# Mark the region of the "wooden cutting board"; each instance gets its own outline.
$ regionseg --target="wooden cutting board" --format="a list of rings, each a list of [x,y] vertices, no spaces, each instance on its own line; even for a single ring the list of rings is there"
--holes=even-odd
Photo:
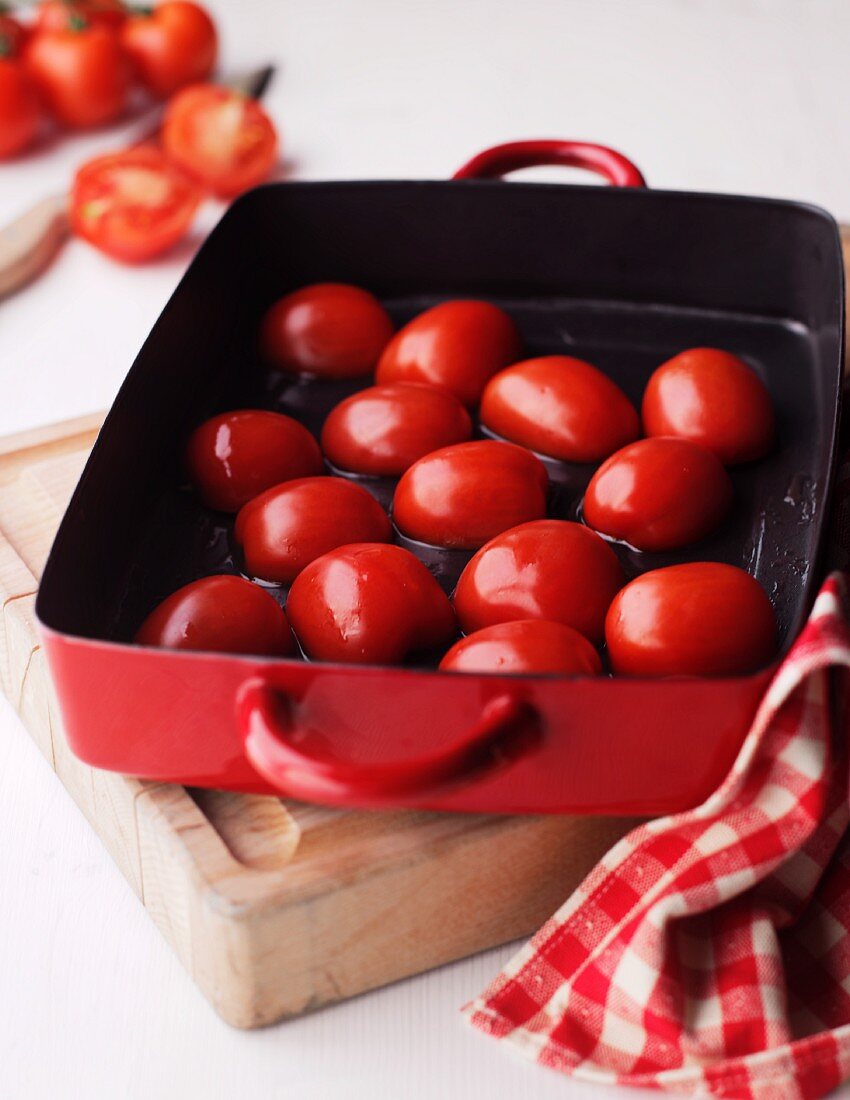
[[[199,987],[225,1020],[239,1027],[256,1027],[312,1009],[530,933],[549,917],[603,853],[635,822],[630,820],[559,817],[497,817],[408,812],[346,812],[264,797],[192,789],[137,780],[91,768],[75,758],[67,747],[35,629],[34,604],[38,580],[59,521],[97,433],[100,420],[96,416],[0,439],[0,597],[3,609],[0,654],[2,686],[42,753],[95,829],[134,890]]]

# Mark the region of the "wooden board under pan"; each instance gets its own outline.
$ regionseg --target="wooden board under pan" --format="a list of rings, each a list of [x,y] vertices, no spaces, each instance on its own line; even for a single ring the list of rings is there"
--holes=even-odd
[[[531,933],[559,906],[576,884],[633,822],[621,818],[495,817],[409,812],[347,812],[282,801],[276,798],[197,790],[127,778],[83,765],[67,748],[35,630],[34,601],[39,577],[59,521],[97,433],[100,417],[91,417],[0,439],[0,597],[3,607],[0,659],[3,689],[41,751],[102,840],[129,883],[200,988],[224,1019],[237,1027],[257,1027],[339,1000]],[[471,920],[469,898],[476,898]]]

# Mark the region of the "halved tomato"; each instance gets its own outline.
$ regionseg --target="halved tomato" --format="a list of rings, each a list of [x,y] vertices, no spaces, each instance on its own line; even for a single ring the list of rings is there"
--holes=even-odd
[[[290,584],[307,565],[338,547],[357,542],[389,543],[392,536],[391,524],[385,512],[372,495],[359,485],[341,478],[313,476],[284,482],[269,489],[249,501],[238,513],[235,528],[236,539],[243,549],[246,572],[265,581]]]
[[[494,374],[520,358],[523,344],[516,324],[506,312],[488,301],[470,300],[450,300],[431,307],[408,322],[385,347],[378,363],[376,377],[377,383],[417,382],[440,386],[451,391],[468,407],[478,404],[485,385]]]
[[[71,221],[75,231],[102,251],[118,259],[129,262],[139,262],[160,254],[175,244],[187,231],[201,198],[197,185],[155,148],[141,147],[89,160],[76,174],[71,197]]]
[[[643,424],[647,436],[676,436],[701,444],[715,453],[723,464],[733,465],[762,459],[773,448],[776,438],[776,418],[770,394],[757,373],[741,358],[720,349],[699,347],[683,351],[657,368],[647,384],[642,403]]]
[[[484,426],[506,439],[541,454],[569,462],[584,463],[598,462],[637,438],[640,432],[640,421],[636,410],[621,389],[599,369],[584,360],[562,355],[552,355],[523,361],[500,371],[486,384],[481,401],[481,421]]]
[[[519,525],[498,535],[480,549],[463,570],[454,593],[454,606],[461,629],[467,634],[495,624],[520,620],[541,619],[560,622],[578,631],[595,644],[602,642],[606,612],[624,581],[623,571],[614,552],[599,535],[578,523],[553,519],[544,519]]]
[[[706,537],[723,521],[732,504],[733,490],[729,476],[718,458],[707,448],[685,439],[670,437],[653,437],[636,441],[618,451],[600,466],[589,483],[583,502],[584,519],[590,527],[604,535],[623,541],[639,550],[654,552],[679,548]]]
[[[477,549],[490,539],[516,525],[545,517],[549,479],[544,465],[526,449],[502,441],[476,440],[443,447],[426,455],[411,466],[400,479],[393,498],[393,519],[399,531],[408,538],[431,545],[457,549]]]
[[[285,613],[269,592],[243,578],[231,575],[213,575],[191,582],[170,595],[147,616],[135,636],[136,643],[141,645],[190,650],[276,656],[290,656],[295,650],[294,640]]]
[[[560,622],[540,619],[531,619],[498,623],[474,632],[462,638],[449,649],[439,664],[440,670],[465,673],[599,675],[602,671],[601,660],[593,645],[578,631]]]
[[[251,500],[274,486],[287,481],[320,475],[324,469],[322,454],[316,440],[302,424],[290,417],[267,410],[242,409],[221,414],[205,421],[194,430],[187,444],[186,459],[190,478],[207,507],[235,513]]]
[[[643,573],[623,588],[612,601],[605,623],[605,633],[611,666],[617,674],[644,677],[705,676],[734,676],[749,673],[767,664],[776,652],[777,621],[770,600],[757,580],[740,568],[719,562],[691,562]]]
[[[418,558],[401,546],[369,543],[342,545],[309,563],[294,581],[287,602],[287,616],[304,651],[311,659],[363,664],[399,664],[412,654],[447,644],[457,631],[451,604],[435,578]]]
[[[303,287],[280,298],[269,307],[261,323],[259,338],[262,354],[270,366],[291,375],[312,375],[322,379],[344,379],[360,377],[370,373],[393,332],[392,320],[377,298],[367,290],[349,284],[319,283]]]
[[[447,390],[419,383],[398,383],[368,387],[345,399],[332,410],[322,427],[321,442],[326,457],[339,469],[379,477],[396,477],[404,473],[414,462],[440,448],[469,440],[472,433],[471,418],[459,399]]]
[[[278,144],[276,130],[270,118],[256,101],[235,90],[212,84],[202,84],[187,88],[176,95],[168,106],[162,130],[162,142],[167,155],[206,188],[223,197],[232,197],[260,183],[267,178],[275,162]]]

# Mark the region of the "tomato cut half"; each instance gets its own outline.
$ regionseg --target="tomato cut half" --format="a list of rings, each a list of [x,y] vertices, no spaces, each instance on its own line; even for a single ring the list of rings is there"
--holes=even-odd
[[[605,634],[611,666],[616,674],[639,677],[734,676],[748,674],[767,664],[776,652],[777,622],[771,601],[757,580],[740,568],[719,562],[690,562],[649,571],[632,580],[614,597],[605,620]]]
[[[235,90],[212,84],[202,84],[187,88],[176,95],[168,107],[162,131],[162,142],[167,155],[205,187],[221,197],[232,197],[266,179],[275,163],[278,143],[275,127],[266,113],[256,101]]]
[[[154,148],[139,148],[97,158],[84,165],[76,174],[71,199],[71,221],[76,232],[105,253],[127,262],[139,262],[160,254],[175,244],[187,231],[201,198],[200,188]]]

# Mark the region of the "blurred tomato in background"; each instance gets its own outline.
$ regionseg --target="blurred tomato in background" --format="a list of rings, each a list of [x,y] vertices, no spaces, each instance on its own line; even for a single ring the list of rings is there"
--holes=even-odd
[[[36,137],[40,120],[40,110],[36,93],[20,61],[19,57],[26,35],[26,29],[23,24],[5,11],[0,10],[0,158],[12,156],[29,147]]]
[[[0,57],[6,57],[13,56],[19,53],[25,39],[27,32],[26,26],[0,7]]]
[[[156,7],[133,9],[122,30],[122,44],[133,62],[140,80],[146,88],[158,97],[165,98],[190,83],[205,80],[215,68],[218,48],[216,29],[210,16],[201,6],[186,0],[166,0]]]
[[[140,262],[166,251],[185,235],[202,197],[200,190],[156,148],[142,147],[90,160],[76,175],[71,198],[71,218],[74,231],[111,256],[128,262]]]
[[[38,31],[28,39],[23,52],[24,64],[36,88],[52,115],[64,125],[74,129],[96,127],[116,120],[125,110],[131,83],[131,69],[118,37],[109,27],[80,18],[72,21],[68,29]]]
[[[72,30],[83,22],[93,25],[101,25],[113,30],[119,29],[127,17],[127,7],[119,0],[42,0],[35,9],[33,23],[34,30],[41,32]]]
[[[162,141],[166,154],[207,189],[223,198],[232,197],[266,179],[277,156],[277,136],[273,123],[258,103],[237,91],[220,85],[204,84],[190,87],[178,93],[169,103],[162,131]]]
[[[41,114],[37,96],[20,61],[12,56],[0,56],[0,158],[16,155],[31,145],[38,131]]]
[[[107,150],[78,168],[71,192],[67,221],[73,231],[113,258],[134,263],[150,259],[171,248],[186,232],[205,193],[227,200],[267,179],[276,162],[279,142],[275,125],[259,104],[242,89],[207,82],[218,59],[218,33],[210,14],[193,0],[166,0],[155,6],[132,7],[119,0],[43,0],[35,6],[0,8],[0,158],[13,158],[37,146],[49,152],[39,137],[96,128],[160,110],[155,101],[168,101],[158,119],[129,150]]]

